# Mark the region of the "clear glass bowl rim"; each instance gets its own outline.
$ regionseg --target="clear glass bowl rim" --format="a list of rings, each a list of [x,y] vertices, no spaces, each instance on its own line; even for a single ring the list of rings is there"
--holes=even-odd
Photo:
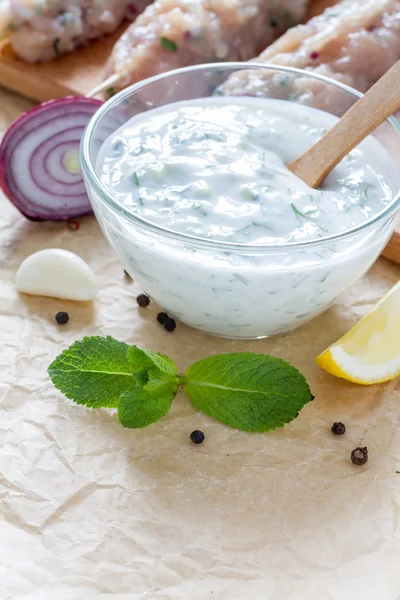
[[[159,235],[168,237],[186,243],[210,249],[225,251],[236,251],[258,253],[268,251],[281,251],[289,248],[293,250],[314,247],[346,239],[371,228],[395,214],[400,207],[400,189],[389,204],[371,218],[356,226],[343,232],[316,239],[298,242],[290,242],[286,244],[275,244],[253,245],[206,239],[168,229],[151,222],[129,211],[116,201],[97,176],[90,157],[90,148],[92,137],[101,118],[108,112],[135,92],[160,80],[195,71],[227,69],[279,71],[312,78],[337,87],[360,99],[364,94],[349,86],[319,74],[300,69],[267,63],[263,64],[252,62],[221,62],[219,63],[207,63],[173,70],[145,79],[126,88],[104,103],[96,112],[85,129],[80,146],[80,159],[82,170],[88,182],[102,202],[114,212],[143,229]],[[390,123],[400,137],[400,126],[396,118],[391,117],[385,121]]]

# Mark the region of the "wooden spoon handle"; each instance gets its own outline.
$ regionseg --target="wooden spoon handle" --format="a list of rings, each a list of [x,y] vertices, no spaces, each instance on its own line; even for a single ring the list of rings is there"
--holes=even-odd
[[[346,155],[385,120],[396,111],[400,109],[400,59],[366,94],[353,105],[331,129],[315,144],[298,158],[290,162],[287,166],[291,171],[313,188],[317,188],[330,172]]]

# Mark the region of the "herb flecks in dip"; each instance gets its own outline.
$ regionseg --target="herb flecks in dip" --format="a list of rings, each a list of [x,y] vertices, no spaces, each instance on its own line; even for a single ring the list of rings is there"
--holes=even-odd
[[[249,244],[282,244],[324,237],[350,228],[361,223],[382,209],[393,198],[385,180],[385,169],[380,146],[371,138],[352,152],[330,175],[319,190],[314,190],[286,169],[285,163],[299,155],[322,136],[337,118],[320,111],[288,102],[243,98],[210,98],[174,104],[134,117],[109,139],[103,147],[98,162],[98,171],[102,180],[120,203],[147,220],[172,230],[208,239]]]
[[[135,280],[165,311],[166,318],[178,319],[196,328],[228,337],[250,338],[284,332],[302,325],[323,311],[369,267],[378,255],[392,229],[392,223],[387,219],[343,236],[334,236],[365,222],[388,206],[400,186],[398,169],[387,152],[374,138],[370,137],[348,155],[317,190],[313,190],[287,170],[285,164],[302,153],[336,122],[337,117],[294,102],[243,97],[216,97],[168,105],[142,113],[131,119],[111,136],[100,149],[95,170],[111,198],[124,209],[110,215],[107,206],[92,193],[92,201],[104,230],[126,269],[135,274]]]

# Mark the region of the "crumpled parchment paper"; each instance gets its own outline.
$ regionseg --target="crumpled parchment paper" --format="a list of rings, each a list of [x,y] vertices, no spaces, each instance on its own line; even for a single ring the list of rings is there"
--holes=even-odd
[[[94,218],[82,218],[79,231],[69,231],[64,223],[29,223],[1,196],[0,237],[0,598],[32,600],[130,599],[135,600],[395,600],[400,598],[400,474],[399,381],[371,387],[355,386],[325,374],[313,362],[317,354],[354,324],[400,278],[400,268],[382,259],[330,311],[293,333],[257,342],[226,341],[197,332],[180,324],[172,335],[156,324],[157,306],[139,310],[134,297],[142,290],[126,279],[114,253],[103,238]],[[171,355],[181,370],[207,354],[244,350],[271,353],[291,361],[304,372],[316,397],[286,428],[263,435],[234,431],[194,410],[182,393],[178,395],[168,416],[145,430],[123,430],[113,412],[76,406],[53,387],[45,371],[55,356],[77,339],[92,334],[108,335]],[[99,281],[100,295],[94,305],[18,295],[13,284],[18,264],[34,250],[57,246],[74,251],[90,263]],[[1,130],[30,105],[3,90],[0,94]],[[351,465],[349,452],[358,445],[368,445],[370,457],[364,468]],[[203,429],[206,442],[197,447],[188,440],[191,430]],[[54,315],[59,310],[68,310],[71,319],[65,327],[56,326]],[[346,436],[332,436],[330,426],[339,419],[347,425]]]

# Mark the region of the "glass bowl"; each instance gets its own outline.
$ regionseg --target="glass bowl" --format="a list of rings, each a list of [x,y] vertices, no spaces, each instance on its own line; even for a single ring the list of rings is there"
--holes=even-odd
[[[310,105],[340,116],[362,95],[357,91],[327,78],[296,69],[251,63],[223,63],[184,68],[142,81],[119,93],[100,108],[87,127],[81,145],[81,163],[86,186],[94,212],[105,235],[118,255],[124,269],[137,281],[141,288],[169,314],[186,324],[212,334],[239,339],[252,339],[287,332],[307,322],[331,306],[339,295],[361,277],[377,258],[396,226],[400,204],[398,178],[391,183],[393,200],[380,212],[353,229],[320,239],[277,245],[254,246],[202,239],[169,230],[147,221],[117,202],[111,191],[102,184],[95,170],[96,160],[101,146],[105,139],[134,115],[173,102],[217,95],[249,95],[282,99],[288,102]],[[400,129],[393,117],[374,133],[391,157],[400,157]]]

